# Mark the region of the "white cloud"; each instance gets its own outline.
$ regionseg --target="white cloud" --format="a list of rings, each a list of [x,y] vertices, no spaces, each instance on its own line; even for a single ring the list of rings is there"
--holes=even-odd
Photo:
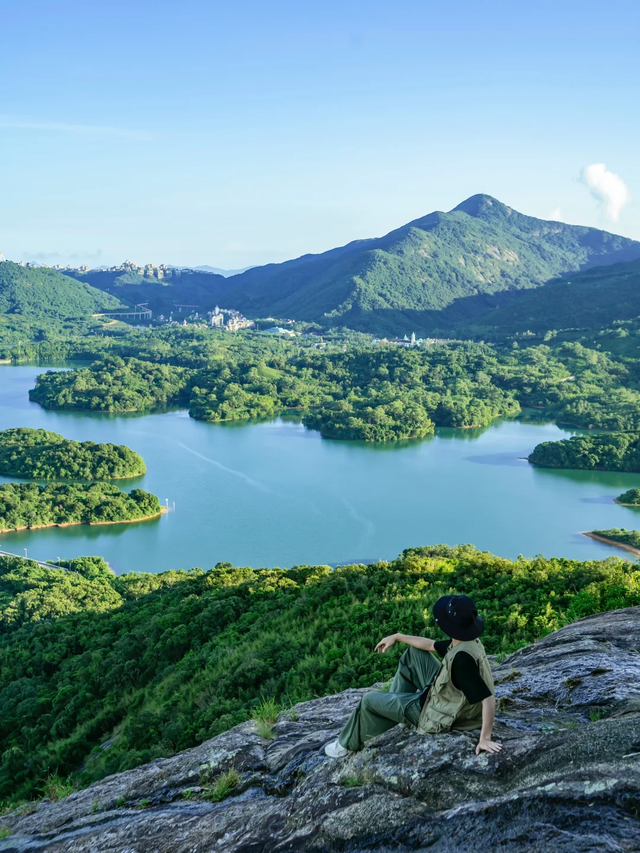
[[[564,218],[560,207],[557,207],[548,214],[547,219],[553,221],[564,222]]]
[[[630,193],[624,181],[616,174],[608,170],[604,163],[595,163],[584,167],[581,171],[580,179],[589,189],[592,195],[602,206],[608,219],[613,222],[618,222],[622,209],[630,203]]]
[[[0,114],[0,128],[58,132],[80,134],[117,136],[146,141],[151,138],[149,133],[142,131],[116,127],[99,125],[91,125],[71,124],[55,122],[47,122]]]

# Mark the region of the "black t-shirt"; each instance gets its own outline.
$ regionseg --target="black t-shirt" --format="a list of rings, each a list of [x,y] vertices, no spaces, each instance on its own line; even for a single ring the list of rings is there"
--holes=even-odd
[[[481,677],[478,666],[473,657],[466,652],[461,651],[456,654],[452,665],[451,672],[453,685],[464,693],[465,697],[470,704],[474,704],[480,702],[491,695],[491,691]],[[444,657],[452,641],[444,640],[434,642],[435,651],[440,657]],[[421,697],[421,707],[426,700],[427,691],[424,691]]]

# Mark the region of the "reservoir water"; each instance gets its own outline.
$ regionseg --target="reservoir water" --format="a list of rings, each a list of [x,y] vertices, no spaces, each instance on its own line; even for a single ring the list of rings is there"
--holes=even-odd
[[[640,484],[640,475],[536,469],[523,459],[537,443],[573,434],[554,425],[531,425],[515,421],[501,421],[484,430],[439,429],[429,440],[381,445],[327,440],[296,422],[279,419],[266,423],[208,424],[193,420],[183,411],[131,416],[46,411],[27,398],[37,374],[48,368],[33,366],[0,366],[0,429],[19,427],[46,428],[72,439],[125,444],[144,456],[147,475],[118,484],[124,488],[141,487],[158,495],[172,510],[155,521],[108,526],[80,526],[3,534],[0,538],[1,549],[43,560],[96,554],[103,556],[117,573],[134,570],[155,572],[197,566],[208,569],[221,560],[254,567],[392,559],[407,547],[440,543],[471,543],[505,557],[542,555],[594,560],[625,553],[580,535],[580,531],[614,527],[639,528],[640,511],[616,505],[612,499],[622,491]]]

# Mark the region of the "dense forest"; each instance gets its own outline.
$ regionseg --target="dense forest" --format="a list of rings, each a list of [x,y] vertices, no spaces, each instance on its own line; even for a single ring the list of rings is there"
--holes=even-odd
[[[31,527],[87,523],[96,524],[144,519],[160,514],[161,508],[157,497],[141,489],[135,489],[128,493],[120,490],[113,484],[105,483],[81,484],[49,484],[43,487],[36,483],[10,484],[0,484],[0,532]]]
[[[483,331],[486,336],[497,330],[504,330],[511,335],[529,330],[543,333],[550,329],[600,329],[617,321],[636,318],[640,315],[640,260],[593,267],[547,283],[541,287],[526,291],[516,299],[473,320],[478,326],[487,325]]]
[[[130,478],[144,474],[146,469],[143,459],[128,447],[109,443],[105,444],[88,441],[83,442],[65,439],[59,434],[42,429],[12,428],[0,432],[0,474],[40,480],[101,480]]]
[[[533,464],[555,468],[600,470],[629,472],[640,472],[640,435],[636,433],[604,433],[600,434],[575,436],[571,438],[552,442],[544,442],[536,446],[528,458]]]
[[[79,785],[196,744],[248,718],[263,697],[287,707],[300,700],[391,678],[401,649],[377,656],[372,649],[381,636],[392,631],[440,637],[430,612],[435,599],[454,590],[474,596],[487,624],[483,640],[490,653],[502,654],[533,641],[564,624],[593,612],[640,604],[640,573],[636,565],[622,559],[588,562],[539,558],[508,561],[466,546],[409,549],[394,561],[332,569],[326,566],[254,570],[219,563],[214,569],[114,576],[98,557],[64,562],[65,568],[46,570],[29,561],[0,557],[0,798],[8,803],[35,796],[53,771]]]

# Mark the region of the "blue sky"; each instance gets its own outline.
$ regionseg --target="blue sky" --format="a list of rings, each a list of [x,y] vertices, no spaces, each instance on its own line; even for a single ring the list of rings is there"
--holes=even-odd
[[[524,212],[545,218],[558,211],[565,221],[602,227],[640,240],[640,64],[637,35],[640,30],[640,2],[559,0],[521,3],[466,0],[407,2],[200,0],[90,0],[4,0],[0,60],[0,248],[10,259],[94,265],[124,261],[240,267],[324,250],[357,238],[379,235],[435,209],[449,209],[475,192],[486,192]],[[621,178],[628,194],[611,214],[580,179],[581,169],[600,162]]]

